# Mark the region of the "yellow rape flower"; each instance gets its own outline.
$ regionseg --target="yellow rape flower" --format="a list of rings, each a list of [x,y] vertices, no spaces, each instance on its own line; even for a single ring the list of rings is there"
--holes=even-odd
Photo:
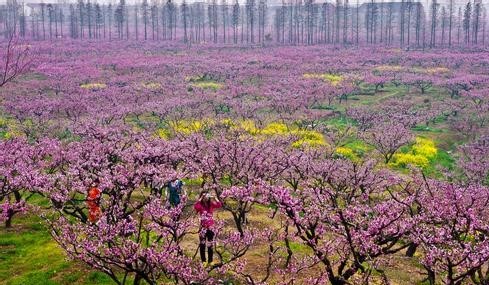
[[[433,74],[447,73],[451,70],[445,67],[434,67],[432,68],[428,68],[426,69],[426,73]]]
[[[345,147],[337,147],[335,150],[335,152],[336,154],[349,159],[354,160],[357,158],[357,157],[351,148]]]
[[[299,136],[299,139],[292,144],[293,147],[297,147],[297,148],[305,146],[316,147],[327,145],[322,134],[316,131],[307,130],[303,130],[301,131],[293,132]]]
[[[432,140],[420,137],[417,137],[414,144],[411,149],[408,153],[401,153],[393,155],[393,165],[404,167],[408,165],[413,165],[424,168],[428,166],[431,159],[437,155],[437,149],[434,142]]]
[[[332,85],[335,86],[339,84],[343,79],[342,75],[327,73],[322,74],[316,73],[307,73],[303,75],[304,78],[309,79],[320,79],[326,82],[328,82]]]
[[[416,138],[416,142],[413,146],[412,149],[414,154],[420,155],[426,157],[427,159],[431,159],[437,155],[437,148],[435,147],[435,143],[431,140],[419,137]]]
[[[260,130],[256,127],[255,122],[251,120],[244,120],[240,122],[239,123],[237,127],[237,128],[243,130],[253,136],[259,134]]]
[[[223,85],[219,83],[211,81],[203,81],[199,82],[195,82],[191,85],[202,89],[209,89],[215,91],[216,91],[222,88]]]
[[[276,122],[268,124],[263,130],[262,128],[261,134],[268,135],[285,135],[290,133],[290,131],[286,124],[277,122]]]
[[[398,153],[400,154],[395,154],[393,157],[394,165],[395,165],[403,167],[410,165],[414,165],[420,167],[424,167],[428,166],[429,162],[429,160],[425,157],[421,155],[417,155],[410,153]]]
[[[161,84],[156,82],[146,82],[141,84],[144,88],[152,90],[156,90],[160,88],[161,88]]]
[[[171,128],[172,129],[177,133],[179,133],[187,135],[198,132],[199,131],[203,128],[203,124],[204,125],[202,121],[192,120],[179,120],[181,121],[172,122],[169,124]]]
[[[375,70],[380,71],[392,71],[397,72],[395,71],[400,71],[404,68],[402,66],[398,65],[381,65],[376,67],[375,66]]]
[[[224,119],[222,119],[221,118],[220,123],[223,125],[229,128],[229,127],[233,127],[235,126],[235,122],[231,119],[227,118]]]
[[[95,90],[103,89],[107,87],[107,85],[103,83],[84,83],[86,84],[81,84],[80,87],[84,89]]]
[[[169,139],[170,137],[170,132],[166,129],[157,129],[155,133],[156,136],[162,139]]]

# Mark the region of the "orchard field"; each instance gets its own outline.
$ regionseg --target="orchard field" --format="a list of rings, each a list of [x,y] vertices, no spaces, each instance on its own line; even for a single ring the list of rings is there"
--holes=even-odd
[[[459,49],[405,50],[377,46],[340,48],[334,46],[248,47],[212,45],[189,47],[177,43],[65,41],[55,42],[33,42],[31,67],[0,87],[0,230],[0,284],[452,284],[489,284],[489,53],[483,49]],[[198,257],[199,217],[192,208],[202,189],[215,194],[224,205],[216,212],[215,263],[204,266]],[[177,207],[169,207],[159,193],[166,182],[181,177],[188,193]],[[86,200],[88,188],[99,179],[101,194],[101,216],[95,224],[89,221]]]

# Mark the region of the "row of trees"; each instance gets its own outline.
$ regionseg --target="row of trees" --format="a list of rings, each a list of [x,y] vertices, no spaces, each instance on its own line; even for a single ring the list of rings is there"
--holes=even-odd
[[[53,237],[71,257],[107,274],[118,284],[128,284],[129,276],[134,276],[134,285],[145,279],[148,284],[157,284],[161,281],[178,284],[222,284],[217,280],[226,278],[247,284],[283,284],[304,283],[304,272],[316,284],[348,284],[360,282],[359,276],[367,285],[374,271],[388,282],[383,270],[389,257],[403,252],[411,258],[417,251],[430,285],[439,280],[452,285],[471,280],[473,284],[488,284],[486,270],[489,259],[487,252],[489,189],[470,180],[466,183],[444,182],[426,179],[421,175],[396,175],[370,159],[355,162],[330,155],[327,149],[301,150],[288,148],[290,140],[280,139],[258,142],[238,134],[215,132],[211,139],[198,135],[179,140],[165,141],[119,129],[104,129],[84,127],[76,131],[83,139],[65,144],[56,140],[43,140],[32,145],[21,139],[0,142],[0,151],[3,158],[0,164],[0,195],[7,197],[7,214],[25,210],[25,198],[35,193],[50,201],[46,217]],[[228,224],[218,223],[217,247],[218,263],[205,269],[192,258],[193,249],[186,246],[198,227],[196,217],[189,214],[184,203],[175,208],[166,207],[158,195],[158,185],[175,177],[203,178],[202,187],[218,196],[224,203],[224,209],[232,218]],[[90,184],[97,179],[101,181],[103,215],[95,225],[88,221],[83,199]],[[250,272],[245,260],[257,247],[266,250],[260,268]],[[257,222],[250,219],[258,210],[258,204],[266,214]]]
[[[280,5],[269,7],[266,0],[248,0],[244,3],[213,0],[206,3],[201,2],[176,4],[170,0],[162,4],[145,0],[140,5],[128,5],[122,0],[117,4],[106,5],[82,0],[69,4],[50,4],[28,5],[20,4],[14,0],[10,0],[0,11],[1,32],[7,37],[9,33],[18,32],[23,36],[39,40],[58,38],[92,39],[178,40],[187,43],[200,43],[204,42],[261,44],[274,41],[281,44],[355,44],[368,43],[373,44],[382,43],[392,45],[426,47],[485,44],[487,15],[485,7],[480,0],[468,1],[465,5],[457,6],[452,0],[446,5],[441,5],[435,0],[426,8],[419,2],[408,0],[398,2],[377,2],[373,1],[360,5],[358,1],[352,5],[347,1],[338,0],[334,3],[316,3],[312,0],[284,2]],[[30,7],[30,14],[26,15],[26,7]]]

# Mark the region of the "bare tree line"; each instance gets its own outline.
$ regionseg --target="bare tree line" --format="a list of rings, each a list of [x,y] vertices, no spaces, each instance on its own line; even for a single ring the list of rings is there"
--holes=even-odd
[[[127,5],[125,0],[121,0],[116,4],[103,5],[91,0],[79,0],[75,3],[65,4],[42,3],[35,5],[27,5],[12,0],[8,0],[7,5],[0,6],[0,33],[6,38],[12,33],[17,33],[22,37],[38,40],[51,40],[59,38],[86,39],[125,40],[182,41],[190,45],[203,42],[234,44],[257,44],[274,43],[286,45],[336,44],[341,45],[382,44],[404,48],[450,47],[464,45],[485,45],[487,32],[487,11],[481,0],[470,0],[463,5],[455,6],[452,0],[444,6],[433,0],[427,8],[419,2],[411,0],[402,0],[398,2],[370,1],[361,5],[357,0],[354,4],[346,0],[337,0],[333,3],[316,3],[312,0],[283,0],[281,4],[270,7],[266,0],[247,0],[243,5],[235,0],[211,0],[207,2],[189,3],[185,0],[180,5],[168,0],[163,3],[153,0],[144,0],[136,5]]]

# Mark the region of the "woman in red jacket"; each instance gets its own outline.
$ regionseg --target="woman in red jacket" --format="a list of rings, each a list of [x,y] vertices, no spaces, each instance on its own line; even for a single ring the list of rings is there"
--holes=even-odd
[[[98,187],[99,185],[99,181],[100,180],[96,179],[88,191],[87,197],[86,200],[89,212],[89,214],[88,218],[91,223],[96,223],[99,219],[101,216],[100,202],[101,198],[101,192]]]
[[[222,203],[218,199],[207,192],[202,192],[198,200],[194,205],[194,209],[199,213],[201,221],[200,226],[201,227],[199,237],[200,244],[199,245],[200,255],[201,259],[204,264],[208,264],[212,263],[213,259],[213,249],[212,245],[215,234],[214,230],[214,226],[215,222],[213,216],[213,212],[218,208],[222,207]],[[208,254],[206,261],[205,250],[207,244]]]

